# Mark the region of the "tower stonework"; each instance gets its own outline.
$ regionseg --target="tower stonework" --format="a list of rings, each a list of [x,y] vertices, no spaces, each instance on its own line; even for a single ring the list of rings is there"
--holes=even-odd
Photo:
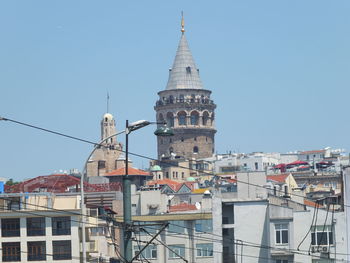
[[[182,23],[182,33],[172,68],[169,71],[169,79],[165,90],[158,92],[159,97],[154,108],[156,112],[156,118],[158,122],[166,122],[168,126],[172,127],[174,131],[174,136],[170,137],[158,137],[157,141],[158,147],[158,159],[170,158],[176,158],[195,159],[211,157],[214,152],[214,139],[216,131],[215,126],[215,115],[214,111],[216,106],[210,96],[212,91],[204,89],[199,75],[199,71],[196,66],[187,42],[184,31],[184,27]]]
[[[87,177],[94,176],[102,176],[111,171],[117,168],[117,162],[120,156],[121,151],[123,147],[117,141],[117,137],[116,135],[108,139],[107,138],[115,134],[116,134],[116,125],[114,117],[109,113],[104,114],[100,123],[101,127],[101,141],[106,140],[101,144],[105,147],[98,147],[93,154],[87,164]]]

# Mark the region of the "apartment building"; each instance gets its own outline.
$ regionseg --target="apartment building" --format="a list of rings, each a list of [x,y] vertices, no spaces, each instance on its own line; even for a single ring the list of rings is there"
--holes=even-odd
[[[53,200],[48,195],[42,194],[0,194],[0,227],[1,231],[0,254],[0,262],[39,262],[76,263],[80,262],[79,219],[80,221],[79,209],[77,209],[77,201],[71,198],[68,200]],[[65,209],[60,208],[64,201]]]

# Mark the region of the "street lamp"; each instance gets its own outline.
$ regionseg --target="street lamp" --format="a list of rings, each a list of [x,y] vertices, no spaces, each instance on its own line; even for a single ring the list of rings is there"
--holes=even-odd
[[[173,130],[167,127],[165,123],[149,122],[144,120],[135,122],[129,124],[128,120],[126,120],[126,127],[125,131],[126,136],[125,143],[125,174],[123,177],[123,213],[124,229],[123,233],[124,249],[124,257],[127,263],[131,262],[132,258],[132,239],[131,241],[132,233],[132,226],[131,203],[131,178],[129,175],[128,170],[129,166],[128,161],[128,152],[129,154],[128,148],[129,134],[133,131],[144,127],[150,124],[163,124],[165,125],[157,129],[154,133],[157,136],[173,136],[174,134]]]
[[[83,263],[87,262],[86,261],[85,228],[85,219],[84,219],[86,211],[84,200],[84,177],[87,170],[87,164],[93,154],[101,145],[103,143],[107,141],[111,138],[120,134],[124,133],[126,134],[125,145],[125,174],[123,177],[123,215],[125,227],[123,234],[124,236],[124,257],[128,262],[132,260],[132,250],[131,233],[132,235],[131,227],[132,223],[131,212],[131,179],[128,173],[129,164],[128,159],[128,136],[131,132],[142,128],[151,124],[161,124],[165,125],[160,127],[153,133],[157,136],[173,136],[174,134],[173,130],[167,127],[165,122],[151,122],[144,120],[140,120],[129,124],[127,119],[125,130],[111,135],[100,141],[94,148],[86,160],[84,164],[83,170],[81,176],[81,213],[83,218],[82,223],[82,243]]]

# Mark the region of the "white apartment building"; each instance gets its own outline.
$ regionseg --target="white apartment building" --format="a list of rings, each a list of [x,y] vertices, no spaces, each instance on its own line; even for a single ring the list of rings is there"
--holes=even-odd
[[[0,215],[0,227],[1,231],[0,254],[0,262],[46,262],[69,263],[76,263],[80,262],[80,249],[79,230],[80,210],[75,207],[77,203],[72,200],[52,200],[48,195],[38,194],[35,195],[31,194],[26,195],[22,194],[0,194],[0,201],[1,206]],[[60,206],[67,201],[65,210],[53,207],[60,207]],[[51,201],[58,202],[54,205],[50,204]]]

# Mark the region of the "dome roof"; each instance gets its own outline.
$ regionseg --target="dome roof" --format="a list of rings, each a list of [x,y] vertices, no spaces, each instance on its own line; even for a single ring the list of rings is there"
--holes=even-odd
[[[152,166],[150,170],[153,172],[160,171],[161,171],[161,167],[159,165],[156,165]]]
[[[193,177],[189,177],[185,180],[187,181],[190,182],[194,182],[197,180]]]
[[[103,116],[103,120],[108,121],[113,120],[114,119],[113,115],[109,113],[105,113]]]

